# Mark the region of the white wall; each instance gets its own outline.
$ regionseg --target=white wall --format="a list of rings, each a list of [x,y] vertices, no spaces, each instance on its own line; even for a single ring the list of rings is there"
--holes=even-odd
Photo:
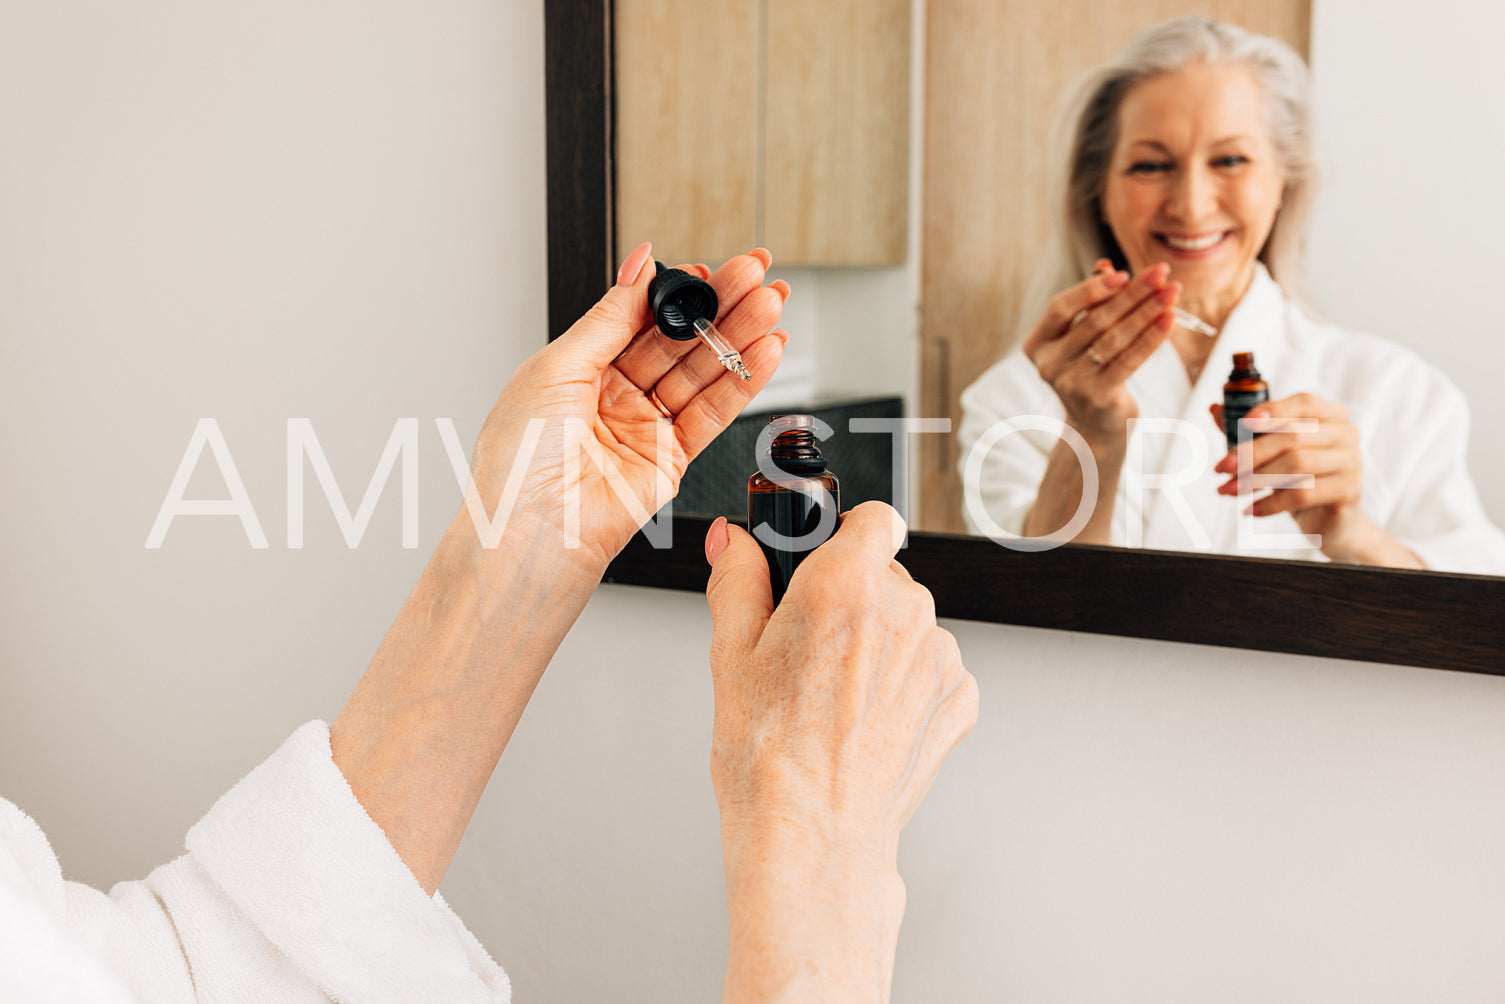
[[[1329,166],[1312,232],[1310,263],[1316,303],[1333,322],[1378,333],[1406,345],[1442,369],[1465,393],[1474,411],[1469,463],[1486,508],[1496,523],[1505,524],[1505,459],[1497,432],[1505,423],[1505,397],[1498,392],[1498,374],[1505,370],[1505,321],[1499,308],[1504,286],[1498,237],[1505,229],[1505,191],[1499,169],[1505,161],[1505,65],[1498,48],[1505,31],[1505,6],[1474,0],[1435,0],[1422,8],[1392,0],[1313,0],[1312,56],[1318,135]]]
[[[6,556],[0,591],[7,612],[0,664],[0,791],[35,811],[75,875],[99,883],[165,858],[214,796],[299,720],[336,713],[458,502],[433,422],[451,416],[469,443],[507,374],[545,337],[541,14],[535,5],[366,3],[67,2],[0,6],[0,294],[3,521]],[[397,418],[423,421],[422,550],[400,550],[395,499],[383,500],[363,549],[347,551],[311,476],[307,549],[285,547],[286,419],[310,418],[353,507]],[[175,523],[160,552],[143,546],[198,418],[216,416],[273,547],[253,553],[237,520],[199,517]],[[207,462],[190,488],[195,497],[225,497],[225,487]]]
[[[431,422],[447,415],[470,438],[504,378],[545,337],[541,16],[536,4],[201,4],[74,2],[0,7],[0,315],[4,562],[0,569],[0,791],[39,818],[72,878],[106,885],[172,857],[198,814],[302,720],[334,715],[390,622],[458,499]],[[953,624],[983,693],[983,719],[946,768],[901,849],[911,904],[901,943],[895,1000],[1498,1000],[1505,988],[1498,944],[1505,929],[1504,682],[1491,678],[969,624]],[[718,837],[707,772],[710,704],[705,601],[694,595],[605,586],[545,677],[443,888],[512,976],[519,1001],[714,999],[725,947]],[[285,548],[284,423],[311,417],[348,498],[359,494],[397,417],[422,419],[422,548],[400,549],[395,496],[384,497],[362,548],[350,552],[312,489],[307,547]],[[217,416],[273,546],[254,553],[231,518],[180,520],[159,552],[142,546],[197,418]],[[224,494],[208,465],[191,494]]]

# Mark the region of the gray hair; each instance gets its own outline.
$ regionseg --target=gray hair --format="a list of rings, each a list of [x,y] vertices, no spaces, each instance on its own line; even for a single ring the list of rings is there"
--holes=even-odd
[[[1136,36],[1119,55],[1078,82],[1062,114],[1056,161],[1066,169],[1052,173],[1053,234],[1032,282],[1019,323],[1021,336],[1036,323],[1051,296],[1085,277],[1099,257],[1111,259],[1119,269],[1128,267],[1123,253],[1101,214],[1101,200],[1118,134],[1118,111],[1126,94],[1139,83],[1197,62],[1238,64],[1248,67],[1263,92],[1269,136],[1286,178],[1281,204],[1266,242],[1258,256],[1287,293],[1299,300],[1303,292],[1302,253],[1318,177],[1311,126],[1309,73],[1303,60],[1287,43],[1224,22],[1194,16],[1168,20]]]

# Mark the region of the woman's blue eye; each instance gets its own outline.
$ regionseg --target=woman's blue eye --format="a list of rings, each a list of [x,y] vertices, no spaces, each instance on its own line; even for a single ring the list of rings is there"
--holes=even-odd
[[[1141,161],[1133,164],[1128,168],[1128,173],[1133,174],[1147,174],[1170,170],[1171,166],[1168,162]]]
[[[1249,162],[1248,158],[1241,155],[1229,155],[1215,159],[1212,166],[1223,168],[1240,166]]]

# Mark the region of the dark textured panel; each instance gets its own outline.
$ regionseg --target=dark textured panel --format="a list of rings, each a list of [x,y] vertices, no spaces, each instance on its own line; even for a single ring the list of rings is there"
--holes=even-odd
[[[839,402],[801,410],[831,425],[834,435],[820,443],[821,451],[840,483],[842,508],[849,509],[863,501],[876,499],[893,505],[892,437],[886,435],[849,432],[851,418],[902,418],[902,400],[895,396]],[[747,513],[746,481],[757,468],[756,438],[772,415],[793,413],[794,408],[744,413],[689,465],[674,503],[675,513],[737,516]]]

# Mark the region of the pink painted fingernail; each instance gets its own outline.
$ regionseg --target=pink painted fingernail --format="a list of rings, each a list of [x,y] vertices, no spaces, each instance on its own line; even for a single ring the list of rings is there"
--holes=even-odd
[[[1105,276],[1103,281],[1105,286],[1110,289],[1117,289],[1126,285],[1129,280],[1129,275],[1125,272],[1117,271]]]
[[[729,544],[729,536],[726,517],[718,517],[713,523],[708,532],[705,543],[705,552],[708,563],[713,565]]]
[[[649,258],[651,251],[651,242],[645,241],[634,249],[621,264],[616,281],[617,286],[631,286],[635,284]]]

